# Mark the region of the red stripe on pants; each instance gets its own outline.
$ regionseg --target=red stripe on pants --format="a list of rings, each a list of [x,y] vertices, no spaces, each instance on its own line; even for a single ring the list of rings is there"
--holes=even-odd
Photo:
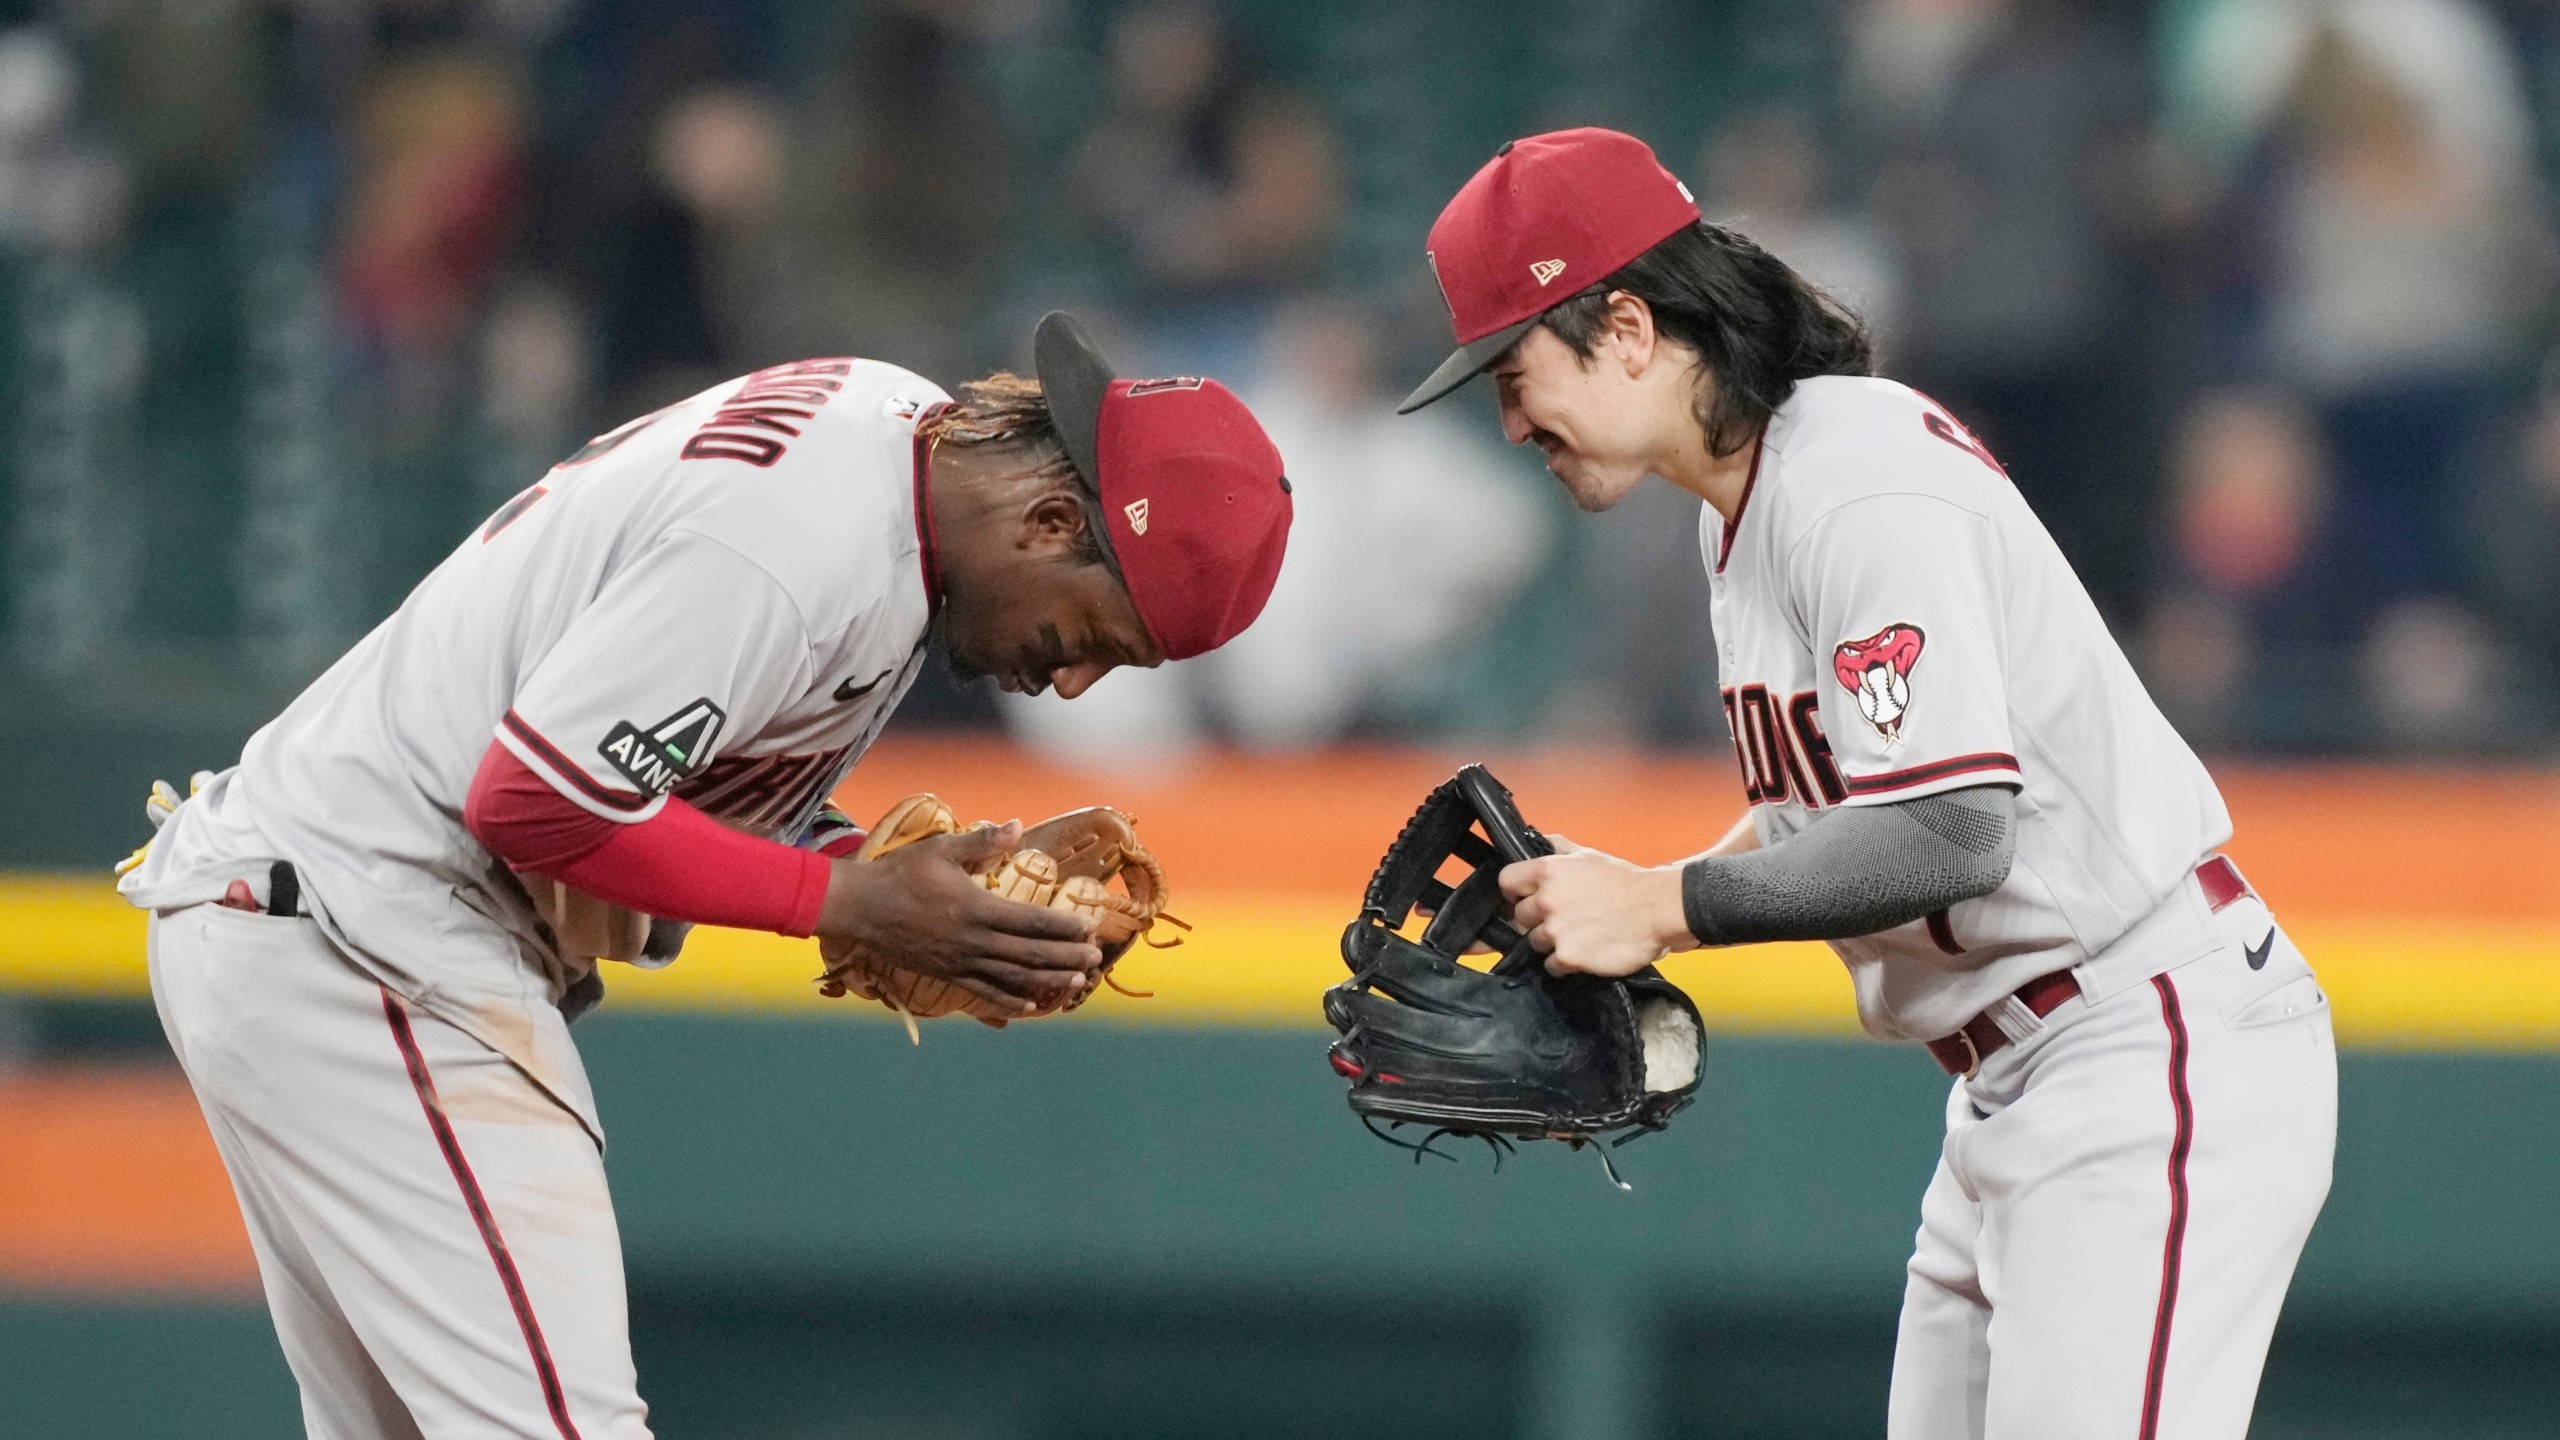
[[[2139,1440],[2157,1440],[2162,1393],[2182,1264],[2183,1242],[2189,1207],[2186,1167],[2193,1139],[2193,1109],[2187,1081],[2189,1042],[2176,990],[2168,974],[2153,977],[2170,1039],[2168,1086],[2175,1117],[2175,1129],[2168,1161],[2170,1208],[2163,1255],[2162,1278],[2147,1369]]]
[[[476,1224],[514,1312],[550,1414],[562,1440],[581,1440],[568,1410],[555,1367],[512,1256],[450,1124],[437,1099],[435,1088],[400,1001],[386,988],[382,989],[383,1009],[432,1132]]]

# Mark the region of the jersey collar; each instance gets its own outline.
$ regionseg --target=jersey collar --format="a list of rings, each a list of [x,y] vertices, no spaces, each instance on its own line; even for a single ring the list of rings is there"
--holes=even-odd
[[[927,427],[929,421],[951,407],[950,401],[927,406],[917,414],[913,445],[914,520],[919,547],[920,574],[928,603],[928,621],[938,612],[944,598],[928,486],[932,446]]]
[[[1765,451],[1767,436],[1765,426],[1763,433],[1753,441],[1754,451],[1750,469],[1734,513],[1725,523],[1714,570],[1720,574],[1724,569],[1752,495]]]

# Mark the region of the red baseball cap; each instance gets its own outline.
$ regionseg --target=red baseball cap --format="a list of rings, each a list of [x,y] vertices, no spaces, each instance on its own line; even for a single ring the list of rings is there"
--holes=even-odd
[[[1264,607],[1281,565],[1293,512],[1291,489],[1276,449],[1243,402],[1217,381],[1191,376],[1136,380],[1118,378],[1071,315],[1052,311],[1034,333],[1034,365],[1056,429],[1080,478],[1100,502],[1106,549],[1150,635],[1168,660],[1187,658],[1218,648],[1248,627]]]
[[[1616,272],[1679,230],[1701,216],[1690,190],[1661,166],[1649,145],[1623,132],[1587,126],[1510,141],[1458,191],[1431,228],[1425,252],[1452,315],[1458,349],[1398,407],[1407,414],[1453,391],[1502,355],[1546,310]]]

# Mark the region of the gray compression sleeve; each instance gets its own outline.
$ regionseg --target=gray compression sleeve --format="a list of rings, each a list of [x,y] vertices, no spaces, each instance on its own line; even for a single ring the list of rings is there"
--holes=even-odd
[[[1833,810],[1816,818],[1801,833],[1766,849],[1693,860],[1682,868],[1683,908],[1689,927],[1703,945],[1862,936],[1908,923],[1957,902],[1991,893],[2007,880],[2014,855],[2015,794],[2006,787],[1982,785],[1890,805]]]

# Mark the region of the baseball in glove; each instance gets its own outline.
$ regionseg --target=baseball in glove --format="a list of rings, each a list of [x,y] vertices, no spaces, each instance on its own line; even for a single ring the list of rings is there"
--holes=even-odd
[[[1181,921],[1163,913],[1169,891],[1162,865],[1137,839],[1131,819],[1110,807],[1088,807],[1059,815],[1023,830],[1018,848],[977,873],[980,884],[1006,898],[1073,912],[1095,923],[1093,942],[1103,953],[1102,980],[1121,993],[1142,997],[1150,992],[1128,990],[1110,977],[1111,968],[1160,921],[1184,929]],[[831,997],[852,995],[886,1004],[905,1020],[911,1041],[921,1042],[914,1020],[962,1012],[996,1027],[1025,1015],[1002,1011],[955,985],[907,967],[898,957],[855,944],[822,940],[820,992]],[[956,833],[960,828],[949,806],[932,794],[918,794],[890,807],[853,856],[862,863],[929,836]],[[1092,992],[1088,989],[1041,1015],[1077,1008]]]
[[[1328,1053],[1333,1068],[1350,1082],[1349,1105],[1373,1132],[1422,1156],[1442,1134],[1484,1140],[1499,1159],[1520,1139],[1558,1139],[1577,1149],[1595,1143],[1610,1181],[1623,1190],[1608,1148],[1661,1128],[1694,1098],[1702,1068],[1705,1031],[1693,1002],[1651,967],[1621,979],[1549,975],[1542,954],[1508,921],[1497,877],[1505,864],[1551,853],[1549,841],[1521,819],[1507,790],[1481,766],[1470,765],[1431,792],[1385,854],[1341,943],[1350,978],[1325,992],[1324,1014],[1340,1035]],[[1409,1145],[1377,1127],[1432,1126],[1420,1145]],[[1472,969],[1459,958],[1479,945],[1500,956],[1487,970]],[[1401,933],[1417,910],[1431,915],[1417,939]],[[1468,873],[1453,885],[1438,877],[1453,860]]]

